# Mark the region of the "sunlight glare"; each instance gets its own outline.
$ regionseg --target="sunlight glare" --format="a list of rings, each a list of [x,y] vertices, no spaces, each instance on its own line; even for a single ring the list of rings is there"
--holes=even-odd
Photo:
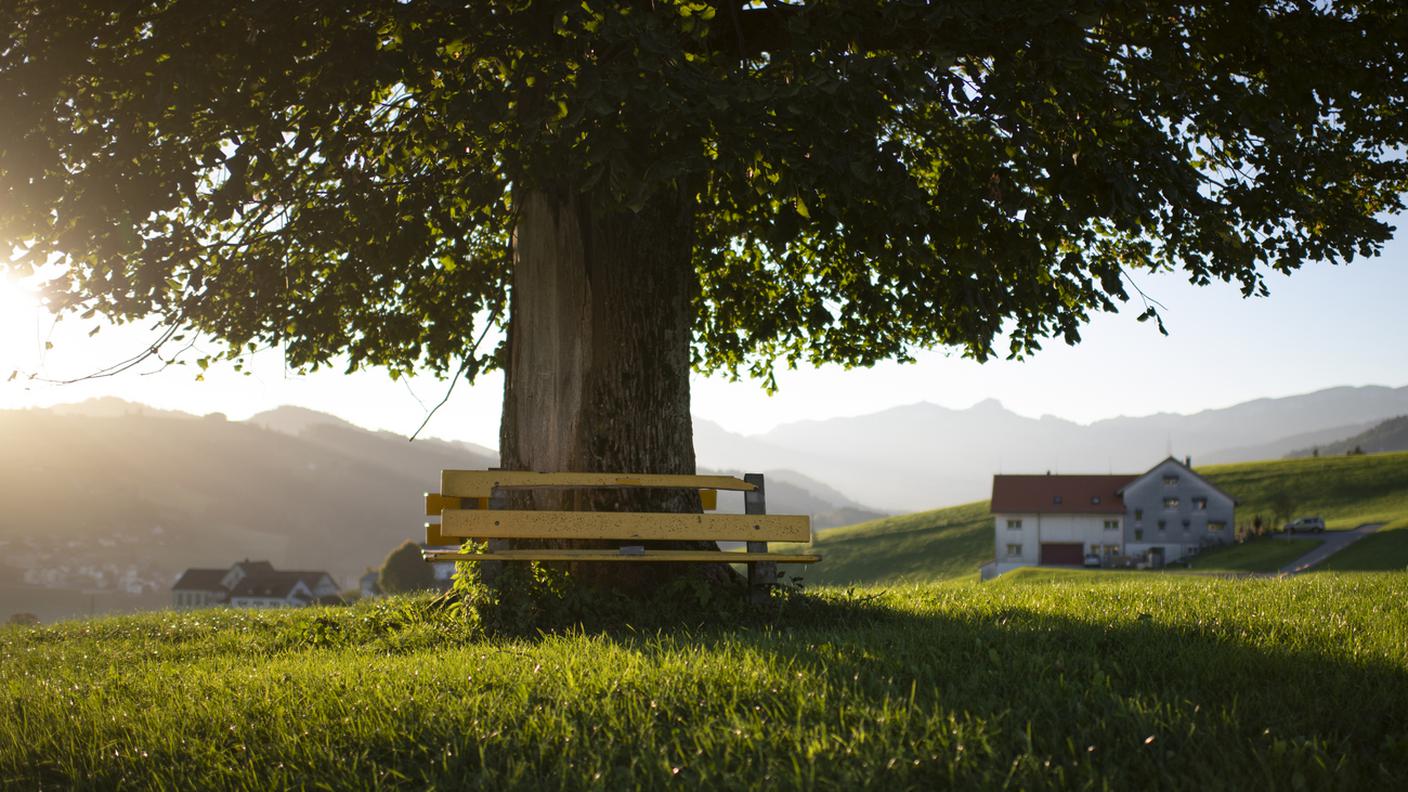
[[[38,321],[42,310],[38,296],[32,287],[5,274],[0,272],[0,380],[8,378],[11,371],[18,367],[33,366],[38,340]]]

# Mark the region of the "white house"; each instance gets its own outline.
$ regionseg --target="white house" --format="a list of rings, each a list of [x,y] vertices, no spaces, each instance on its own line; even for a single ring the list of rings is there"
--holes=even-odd
[[[1021,566],[1041,564],[1080,565],[1088,552],[1103,556],[1120,554],[1123,543],[1122,533],[1125,509],[1118,491],[1135,477],[1125,475],[1000,475],[994,476],[991,510],[994,515],[995,537],[995,574]]]
[[[1155,565],[1195,554],[1207,546],[1232,542],[1235,538],[1235,499],[1197,474],[1184,462],[1168,458],[1124,486],[1121,491],[1127,514],[1126,521],[1124,555],[1149,556]]]
[[[1141,556],[1156,566],[1197,552],[1207,545],[1232,541],[1235,500],[1174,458],[1166,459],[1143,474],[1101,475],[994,475],[991,508],[994,518],[995,559],[982,570],[984,579],[1024,565],[1081,565],[1089,554],[1105,561],[1120,556]]]
[[[269,562],[244,560],[233,565],[228,569],[187,569],[172,587],[174,608],[183,609],[225,604],[237,607],[295,607],[335,600],[340,596],[338,586],[328,573],[321,571],[276,571]]]

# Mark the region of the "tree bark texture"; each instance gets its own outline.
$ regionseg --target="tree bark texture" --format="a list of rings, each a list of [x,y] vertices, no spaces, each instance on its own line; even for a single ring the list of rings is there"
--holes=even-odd
[[[671,202],[657,201],[637,212],[600,210],[585,196],[530,191],[516,197],[519,215],[516,227],[501,437],[501,466],[515,470],[687,474],[695,473],[689,389],[692,297],[696,284],[691,258],[692,202],[683,195]],[[513,502],[514,508],[698,512],[697,492],[674,490],[586,490],[542,493]],[[657,564],[582,564],[572,569],[575,578],[627,588],[651,585],[685,570]],[[711,566],[711,576],[728,568]]]

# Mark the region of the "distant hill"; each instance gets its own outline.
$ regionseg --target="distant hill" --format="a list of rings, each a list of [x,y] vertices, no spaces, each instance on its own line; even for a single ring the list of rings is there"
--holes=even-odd
[[[1408,415],[1403,415],[1378,424],[1345,439],[1303,447],[1287,455],[1291,458],[1311,456],[1317,452],[1321,455],[1341,455],[1357,449],[1367,453],[1376,453],[1402,451],[1408,451]]]
[[[298,435],[269,430],[252,423],[124,411],[85,415],[80,411],[0,411],[0,557],[14,572],[0,584],[49,587],[56,602],[61,591],[164,595],[177,574],[188,566],[223,566],[243,558],[268,559],[278,567],[328,569],[343,587],[351,587],[366,566],[379,564],[392,547],[421,533],[421,492],[435,487],[442,466],[487,467],[495,461],[439,441],[408,443],[402,438],[366,431],[334,421],[309,425]],[[31,591],[27,596],[48,601],[51,595]],[[13,601],[27,595],[10,591],[6,599]],[[99,596],[98,608],[110,604]]]
[[[1141,472],[1169,454],[1192,457],[1196,464],[1228,463],[1280,457],[1300,447],[1347,437],[1387,418],[1408,414],[1408,387],[1337,387],[1293,397],[1255,400],[1225,408],[1184,415],[1164,413],[1140,417],[1118,417],[1085,425],[1053,417],[1029,418],[1013,413],[992,399],[959,411],[924,402],[857,416],[785,424],[763,434],[743,437],[708,421],[695,421],[696,455],[702,465],[795,470],[875,508],[894,511],[913,511],[976,500],[989,494],[992,475],[999,472]]]
[[[788,574],[802,574],[805,583],[835,585],[922,582],[977,576],[978,566],[994,558],[993,520],[987,500],[964,505],[887,518],[835,529],[819,537],[811,546],[825,558],[815,565],[787,567]],[[1290,493],[1296,514],[1316,514],[1324,517],[1331,528],[1349,528],[1365,523],[1408,524],[1408,453],[1344,456],[1199,467],[1197,471],[1239,500],[1237,521],[1249,523],[1258,512],[1269,522],[1279,493]]]
[[[810,547],[824,557],[820,563],[803,566],[783,566],[785,575],[801,575],[804,585],[838,585],[935,581],[977,575],[979,565],[992,559],[994,551],[993,524],[988,500],[959,506],[886,518],[834,529],[818,537]]]

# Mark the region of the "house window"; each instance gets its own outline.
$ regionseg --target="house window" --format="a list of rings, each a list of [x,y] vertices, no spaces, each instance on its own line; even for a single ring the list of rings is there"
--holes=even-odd
[[[1166,521],[1162,519],[1157,521],[1157,526],[1160,531],[1165,530],[1166,526]]]
[[[1118,520],[1105,520],[1103,524],[1104,530],[1110,531],[1119,530],[1119,524]]]
[[[1136,529],[1134,532],[1134,539],[1137,541],[1143,541],[1143,529]]]
[[[1207,497],[1196,497],[1192,499],[1193,506],[1196,511],[1207,511]]]
[[[1134,517],[1136,521],[1142,520],[1142,509],[1136,509],[1134,513]]]
[[[1191,522],[1189,518],[1183,518],[1181,522],[1184,530],[1188,530],[1190,528]]]
[[[1180,478],[1176,475],[1164,475],[1162,481],[1165,486],[1174,486],[1178,484]]]
[[[1010,530],[1020,530],[1022,527],[1022,519],[1008,519],[1006,522],[1006,527]]]
[[[1215,533],[1224,531],[1226,527],[1226,523],[1221,521],[1210,521],[1207,526],[1209,532]]]
[[[1063,501],[1062,495],[1053,495],[1053,504],[1061,504]]]
[[[1163,499],[1163,508],[1166,510],[1176,510],[1179,506],[1179,499],[1175,497],[1168,497]]]
[[[1008,557],[1020,557],[1022,554],[1022,545],[1020,544],[1008,543],[1006,547]]]

